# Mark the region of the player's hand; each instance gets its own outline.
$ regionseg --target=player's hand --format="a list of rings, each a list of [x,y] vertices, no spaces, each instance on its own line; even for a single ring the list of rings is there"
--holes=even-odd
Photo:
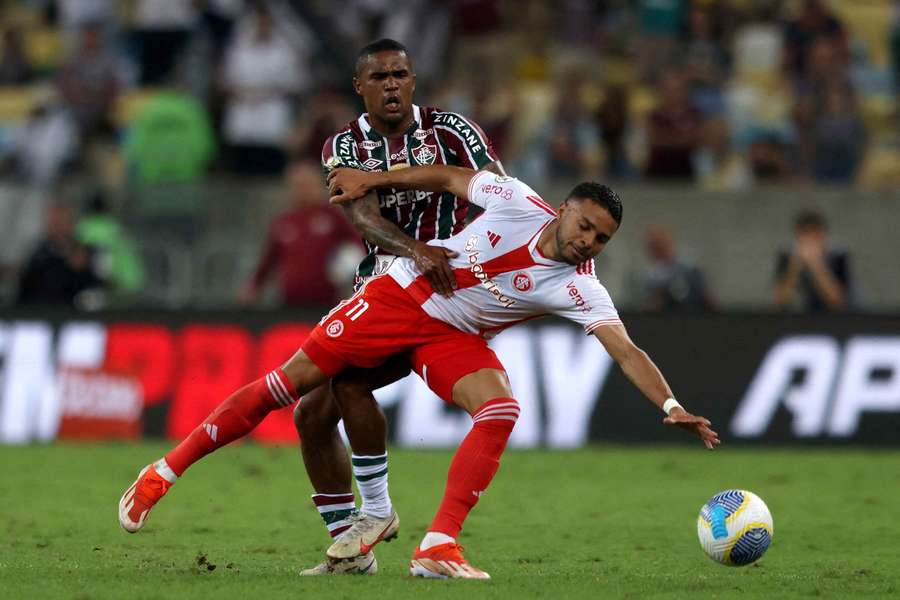
[[[711,429],[711,422],[702,416],[696,416],[691,414],[679,407],[674,407],[663,420],[664,424],[677,426],[698,436],[704,444],[706,448],[712,450],[721,443],[717,433]]]
[[[429,245],[422,242],[416,242],[411,252],[411,257],[429,282],[436,293],[449,297],[457,287],[455,275],[447,259],[458,256],[456,252],[442,247]]]
[[[369,173],[359,170],[351,168],[337,168],[330,173],[327,178],[330,196],[330,202],[333,204],[339,204],[355,200],[366,195],[370,188],[368,183],[371,178]]]

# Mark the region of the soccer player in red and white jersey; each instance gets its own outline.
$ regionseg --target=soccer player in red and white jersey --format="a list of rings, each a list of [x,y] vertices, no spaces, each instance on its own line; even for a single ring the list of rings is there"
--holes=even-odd
[[[418,165],[447,164],[504,173],[489,138],[475,122],[459,114],[412,103],[417,79],[407,48],[394,40],[382,39],[363,47],[357,55],[353,84],[367,111],[328,138],[322,148],[322,167],[327,172],[339,164],[377,172]],[[374,369],[347,369],[327,384],[303,395],[294,412],[304,463],[314,490],[313,501],[332,537],[370,543],[395,534],[399,523],[387,490],[388,471],[383,439],[375,448],[357,445],[351,463],[337,428],[341,415],[331,393],[346,397],[347,411],[367,405],[372,430],[386,432],[386,423],[371,392],[409,374],[411,367],[408,356],[400,355]],[[440,294],[451,294],[455,284],[446,249],[425,243],[446,238],[462,230],[471,207],[465,199],[449,193],[385,187],[344,206],[349,219],[365,240],[368,254],[357,269],[357,286],[386,267],[396,255],[410,258]],[[151,499],[192,462],[193,448],[212,448],[219,442],[220,430],[198,428],[192,436],[193,442],[168,455],[167,467],[149,466],[136,489],[134,503],[121,522],[128,531],[136,531],[141,525],[143,488]],[[374,573],[378,567],[372,552],[346,560],[324,562],[301,573],[307,575],[338,573]],[[362,499],[361,511],[357,511],[352,491],[352,475],[356,476]],[[294,401],[283,396],[283,405]]]
[[[654,363],[630,339],[607,292],[593,274],[593,260],[618,230],[622,209],[618,197],[608,188],[591,182],[578,185],[555,211],[524,183],[511,178],[456,167],[430,166],[376,174],[341,168],[329,178],[334,202],[353,201],[375,187],[388,186],[447,191],[484,207],[485,213],[455,236],[439,243],[459,254],[450,259],[458,289],[450,298],[438,294],[412,260],[402,257],[394,259],[385,274],[370,279],[354,296],[338,305],[319,324],[301,348],[286,364],[229,396],[198,428],[215,442],[207,446],[196,446],[190,437],[152,466],[167,474],[169,456],[179,453],[186,466],[252,430],[270,411],[283,406],[351,366],[373,368],[396,354],[409,353],[416,371],[437,395],[471,413],[474,425],[451,461],[444,498],[426,535],[413,554],[410,570],[414,576],[488,579],[488,574],[467,563],[456,540],[466,516],[492,480],[519,412],[503,367],[487,345],[486,338],[513,324],[546,314],[557,314],[577,322],[601,342],[629,379],[667,415],[662,422],[694,432],[710,450],[720,443],[708,420],[684,411]],[[136,530],[169,486],[157,491],[148,488],[140,477],[120,500],[120,523]],[[360,446],[383,448],[384,432],[372,427],[371,408],[364,402],[355,407],[341,406],[347,433],[354,451]],[[331,558],[346,559],[367,553],[372,546],[341,544],[342,537],[327,551]]]

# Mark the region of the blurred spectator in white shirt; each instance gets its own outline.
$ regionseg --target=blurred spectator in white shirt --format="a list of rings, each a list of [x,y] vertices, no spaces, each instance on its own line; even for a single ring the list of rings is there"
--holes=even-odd
[[[267,5],[260,3],[239,25],[227,53],[224,71],[224,87],[228,97],[224,121],[224,139],[232,147],[233,168],[242,173],[276,174],[283,169],[285,162],[284,144],[291,129],[293,96],[301,95],[309,89],[311,81],[307,67],[309,60],[298,60],[298,51],[279,30]]]

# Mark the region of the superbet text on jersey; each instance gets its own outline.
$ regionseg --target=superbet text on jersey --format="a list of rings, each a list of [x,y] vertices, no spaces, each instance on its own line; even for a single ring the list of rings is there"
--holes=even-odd
[[[322,154],[322,165],[326,172],[341,166],[371,171],[384,171],[411,166],[441,164],[460,166],[478,170],[498,159],[489,139],[477,124],[456,113],[448,112],[436,108],[413,105],[414,122],[403,135],[385,137],[371,127],[365,113],[324,142]],[[378,198],[382,216],[395,223],[410,237],[422,241],[444,239],[458,232],[464,227],[470,203],[449,193],[390,189],[378,189]],[[382,272],[381,266],[387,266],[387,261],[378,259],[379,249],[366,242],[369,253],[359,266],[357,284],[370,275]]]
[[[460,288],[449,298],[434,293],[414,262],[406,258],[396,258],[387,273],[418,302],[426,313],[461,330],[488,337],[519,322],[547,314],[555,314],[581,324],[588,334],[601,325],[620,323],[618,314],[607,291],[595,276],[593,259],[576,266],[546,258],[537,246],[541,231],[555,219],[556,211],[540,198],[535,191],[519,180],[482,171],[471,180],[468,191],[469,201],[484,208],[485,212],[460,233],[440,242],[431,242],[457,252],[458,256],[449,260]]]

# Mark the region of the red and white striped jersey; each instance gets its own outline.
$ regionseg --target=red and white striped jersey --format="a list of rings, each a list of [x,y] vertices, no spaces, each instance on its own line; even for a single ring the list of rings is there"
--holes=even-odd
[[[576,266],[546,258],[537,246],[540,234],[556,217],[556,211],[539,197],[528,185],[516,179],[481,171],[470,181],[468,193],[469,201],[485,208],[485,212],[460,232],[445,240],[429,242],[456,251],[459,256],[450,260],[459,288],[449,299],[434,293],[430,285],[412,260],[405,258],[396,258],[387,273],[421,304],[426,313],[459,329],[489,337],[504,329],[522,321],[549,314],[555,314],[578,323],[589,333],[600,326],[620,323],[617,311],[607,291],[594,274],[594,261],[590,260]]]

